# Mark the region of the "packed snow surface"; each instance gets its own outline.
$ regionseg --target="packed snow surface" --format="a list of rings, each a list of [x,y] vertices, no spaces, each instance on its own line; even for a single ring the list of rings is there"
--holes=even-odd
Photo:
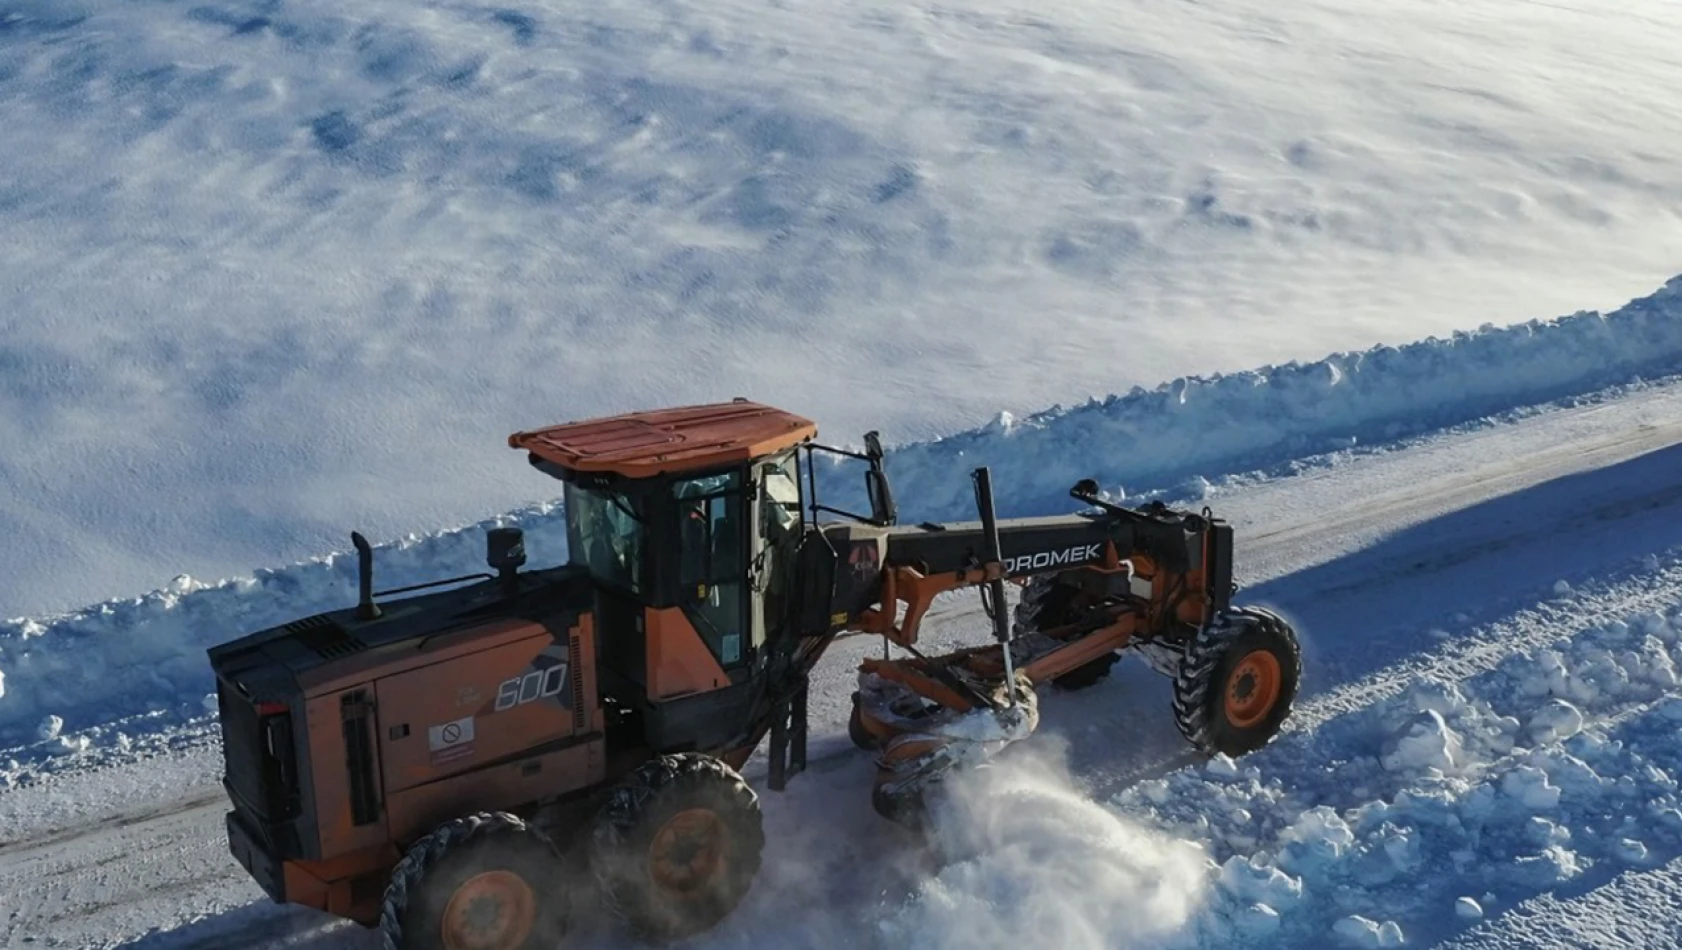
[[[938,800],[927,838],[910,838],[872,816],[863,798],[871,770],[868,756],[848,748],[822,755],[788,794],[763,797],[772,847],[750,898],[720,928],[691,942],[697,950],[742,950],[765,945],[811,950],[842,945],[878,950],[1013,950],[1037,944],[1083,950],[1222,950],[1226,948],[1555,947],[1676,947],[1682,825],[1682,547],[1663,552],[1657,571],[1583,585],[1597,593],[1541,602],[1486,624],[1456,627],[1452,641],[1304,703],[1291,728],[1266,749],[1236,762],[1223,757],[1123,779],[1102,764],[1125,759],[1140,741],[1140,719],[1124,705],[1141,684],[1108,682],[1075,702],[1063,725],[1019,746]],[[370,950],[378,938],[314,913],[270,906],[221,849],[216,747],[190,742],[182,754],[102,773],[75,773],[0,795],[0,815],[21,837],[0,842],[0,882],[28,901],[0,927],[0,938],[43,937],[43,921],[68,945],[174,948],[232,945]],[[1460,751],[1452,763],[1428,755],[1393,761],[1385,752],[1423,731],[1453,736]],[[581,922],[577,950],[610,950],[625,940],[609,922]],[[161,793],[182,796],[170,807],[129,809],[101,819],[88,803],[146,803]],[[126,868],[137,847],[159,848],[170,860]],[[1566,703],[1580,720],[1568,736],[1537,725],[1557,722]],[[130,911],[73,913],[84,901]]]
[[[176,573],[215,579],[336,549],[351,526],[383,539],[479,520],[549,496],[501,442],[511,430],[611,411],[746,394],[810,414],[839,438],[877,427],[899,444],[1169,378],[1233,371],[1558,314],[1565,306],[1613,307],[1662,283],[1682,255],[1681,112],[1673,107],[1682,11],[1661,0],[1592,4],[1220,0],[1202,4],[894,0],[609,0],[597,3],[277,0],[12,0],[0,8],[0,372],[1,616],[35,615],[162,587]]]

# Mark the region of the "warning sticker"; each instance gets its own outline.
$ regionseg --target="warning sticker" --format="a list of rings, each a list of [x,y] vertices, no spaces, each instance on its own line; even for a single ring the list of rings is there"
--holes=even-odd
[[[469,716],[461,719],[429,727],[428,734],[432,759],[435,764],[470,755],[473,751],[475,735],[474,726],[474,717]]]

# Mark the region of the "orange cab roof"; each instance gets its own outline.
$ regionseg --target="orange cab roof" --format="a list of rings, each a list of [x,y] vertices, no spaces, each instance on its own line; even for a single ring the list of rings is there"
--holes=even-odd
[[[748,460],[785,449],[815,437],[816,423],[799,416],[758,403],[738,401],[730,403],[682,407],[575,422],[510,435],[509,446],[526,450],[565,469],[583,472],[609,472],[632,478],[715,467]]]

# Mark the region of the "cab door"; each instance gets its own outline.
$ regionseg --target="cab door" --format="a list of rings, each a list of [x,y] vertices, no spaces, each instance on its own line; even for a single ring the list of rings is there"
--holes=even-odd
[[[678,521],[677,593],[679,605],[721,668],[728,672],[741,670],[749,660],[751,633],[749,593],[751,515],[746,511],[745,469],[735,469],[723,473],[679,481],[672,486]]]
[[[787,622],[788,597],[793,585],[794,560],[802,530],[799,471],[795,453],[789,452],[756,466],[749,576],[752,594],[751,621],[752,644],[759,653],[768,637],[778,635],[780,626]]]

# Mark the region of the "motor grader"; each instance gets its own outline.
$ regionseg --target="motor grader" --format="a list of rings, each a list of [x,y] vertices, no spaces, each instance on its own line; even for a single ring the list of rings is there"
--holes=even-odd
[[[884,652],[861,662],[848,733],[877,756],[873,804],[884,816],[914,825],[930,792],[1035,729],[1038,686],[1078,688],[1096,683],[1127,650],[1174,678],[1173,716],[1189,742],[1206,753],[1244,754],[1268,742],[1290,710],[1301,666],[1294,633],[1276,614],[1231,604],[1233,529],[1208,513],[1108,504],[1088,480],[1070,491],[1083,508],[1066,516],[997,520],[988,469],[975,470],[977,522],[900,525],[876,434],[857,452],[818,444],[813,422],[766,405],[742,401],[601,418],[513,434],[508,444],[563,485],[568,563],[526,571],[523,539],[515,527],[487,532],[488,572],[375,593],[371,546],[357,533],[358,602],[212,647],[225,760],[228,846],[273,900],[304,905],[381,929],[387,949],[512,950],[560,945],[581,894],[591,890],[638,935],[656,942],[705,931],[733,910],[754,882],[765,840],[757,796],[739,770],[765,744],[772,791],[806,766],[808,673],[840,636],[880,637]],[[917,650],[919,629],[936,596],[966,588],[980,590],[991,633],[974,646],[936,657]],[[855,514],[817,497],[838,468],[862,464],[868,512]],[[1022,587],[1013,618],[1007,614],[1007,583]]]

